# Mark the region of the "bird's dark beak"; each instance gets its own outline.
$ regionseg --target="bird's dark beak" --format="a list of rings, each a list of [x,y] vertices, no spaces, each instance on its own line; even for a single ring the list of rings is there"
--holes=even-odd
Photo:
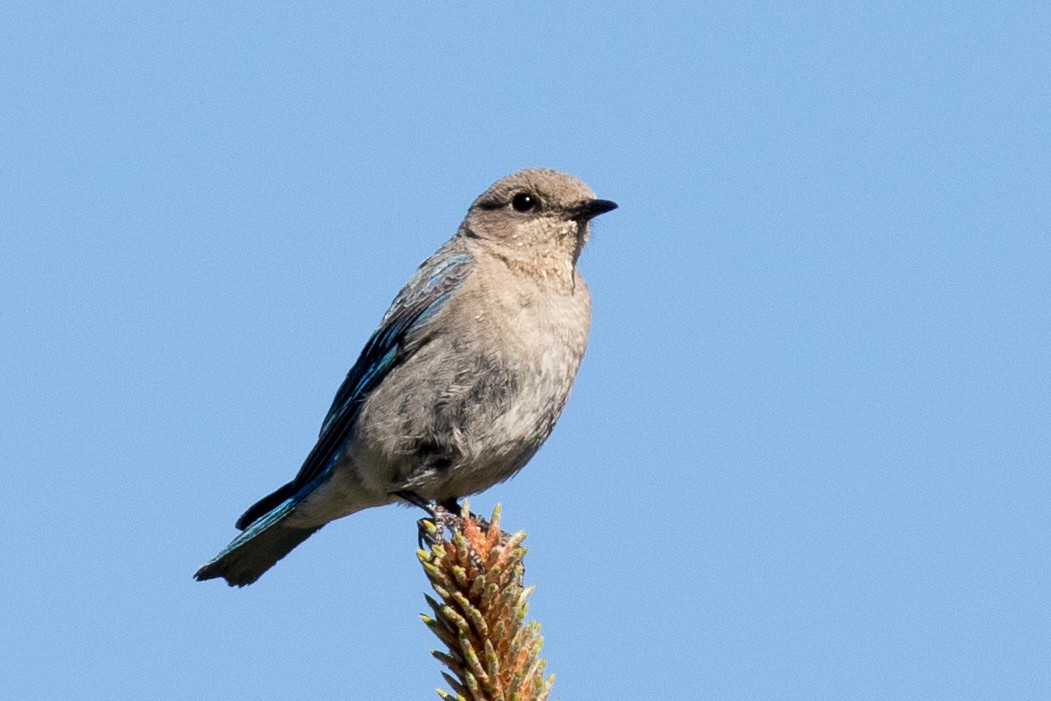
[[[587,221],[599,215],[616,209],[618,206],[615,202],[603,199],[588,199],[582,201],[570,209],[571,218],[583,221]]]

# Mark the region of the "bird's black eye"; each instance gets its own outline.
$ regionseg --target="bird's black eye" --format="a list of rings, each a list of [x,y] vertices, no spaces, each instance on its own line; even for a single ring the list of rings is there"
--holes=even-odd
[[[539,199],[528,193],[519,193],[514,196],[511,203],[514,210],[518,212],[526,212],[536,209],[539,205]]]

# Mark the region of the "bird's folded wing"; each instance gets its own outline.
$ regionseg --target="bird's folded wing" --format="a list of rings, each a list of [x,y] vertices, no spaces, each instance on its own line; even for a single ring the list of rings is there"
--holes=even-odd
[[[294,489],[298,489],[313,481],[330,467],[331,459],[350,434],[364,401],[392,370],[411,355],[408,344],[442,307],[457,288],[462,284],[474,262],[468,253],[444,253],[440,252],[425,261],[395,299],[385,315],[379,327],[370,338],[339,389],[322,426],[319,438],[293,481]]]

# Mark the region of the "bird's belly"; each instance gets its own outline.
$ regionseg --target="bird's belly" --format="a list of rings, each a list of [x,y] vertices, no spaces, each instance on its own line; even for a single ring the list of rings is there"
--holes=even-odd
[[[469,427],[465,433],[461,458],[453,463],[444,471],[433,471],[425,477],[424,483],[435,499],[452,498],[480,492],[495,484],[510,478],[526,464],[548,437],[562,409],[568,390],[538,378],[542,382],[530,383],[521,390],[503,413],[492,417],[490,421]]]
[[[472,420],[466,421],[460,429],[457,444],[458,459],[454,460],[443,470],[425,470],[415,475],[413,481],[429,498],[444,499],[478,493],[499,482],[509,479],[528,462],[548,437],[563,409],[579,364],[582,350],[567,346],[564,338],[543,338],[535,347],[530,362],[518,361],[513,393],[494,401],[487,400],[485,391],[478,392],[479,402]]]

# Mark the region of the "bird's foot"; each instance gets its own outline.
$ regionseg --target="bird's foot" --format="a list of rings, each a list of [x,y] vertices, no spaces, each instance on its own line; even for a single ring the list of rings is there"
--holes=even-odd
[[[417,521],[418,537],[418,547],[422,550],[429,550],[442,541],[443,528],[439,528],[436,522],[433,518],[422,518]]]
[[[417,523],[418,527],[418,541],[421,548],[438,543],[442,540],[446,528],[452,530],[457,527],[462,530],[464,519],[471,518],[483,533],[491,528],[490,521],[478,514],[472,514],[466,502],[461,504],[455,497],[436,502],[428,500],[411,491],[405,490],[395,493],[396,496],[413,505],[423,509],[429,514],[429,518],[420,519]],[[501,539],[506,541],[512,535],[501,530]]]
[[[408,490],[404,490],[395,493],[396,496],[413,505],[423,509],[429,514],[429,518],[419,519],[417,523],[418,529],[418,543],[420,548],[430,547],[442,541],[446,529],[460,524],[459,510],[451,511],[443,504],[430,501]]]
[[[437,505],[456,516],[458,521],[468,518],[473,520],[480,530],[484,531],[488,531],[490,527],[490,522],[479,514],[471,512],[466,501],[461,505],[454,497],[443,501]],[[506,538],[507,534],[502,531],[501,532]]]

